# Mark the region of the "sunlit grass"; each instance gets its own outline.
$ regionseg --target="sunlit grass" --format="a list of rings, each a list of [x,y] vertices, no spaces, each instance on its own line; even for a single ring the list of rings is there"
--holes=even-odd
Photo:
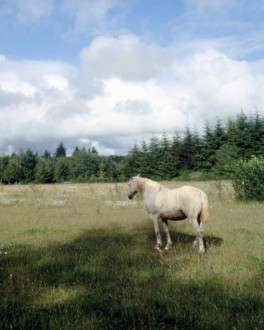
[[[147,218],[139,198],[131,203],[127,201],[125,186],[121,184],[103,184],[8,186],[0,186],[0,329],[15,329],[152,329],[260,329],[264,328],[264,256],[263,252],[264,230],[264,205],[260,203],[242,203],[234,200],[232,187],[229,182],[187,182],[203,189],[208,193],[210,202],[210,218],[205,230],[207,253],[201,257],[192,247],[194,236],[192,228],[187,222],[170,223],[174,244],[171,251],[160,254],[153,250],[155,241],[152,225]],[[168,186],[178,186],[184,183],[169,182]]]

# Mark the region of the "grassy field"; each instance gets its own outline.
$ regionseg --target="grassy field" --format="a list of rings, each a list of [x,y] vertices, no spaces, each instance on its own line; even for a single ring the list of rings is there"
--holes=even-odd
[[[229,182],[188,182],[203,189],[209,194],[210,208],[210,217],[205,234],[207,253],[201,256],[192,247],[194,235],[191,225],[186,222],[170,223],[174,244],[171,250],[160,254],[154,250],[155,239],[152,225],[142,207],[140,199],[128,202],[124,184],[82,184],[15,186],[0,186],[0,329],[264,329],[264,203],[240,203],[234,200],[232,188]],[[179,186],[184,183],[164,183],[169,186]]]

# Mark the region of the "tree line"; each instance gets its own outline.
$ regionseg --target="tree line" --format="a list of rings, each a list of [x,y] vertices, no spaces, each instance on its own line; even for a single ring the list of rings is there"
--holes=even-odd
[[[170,138],[164,133],[161,138],[153,137],[147,142],[143,140],[140,145],[136,144],[125,156],[100,156],[94,146],[88,149],[76,147],[72,155],[67,156],[65,147],[63,143],[59,144],[54,154],[46,151],[41,155],[29,149],[23,152],[0,156],[0,182],[7,184],[18,183],[50,183],[70,181],[77,182],[92,182],[123,181],[137,174],[158,180],[164,179],[187,178],[190,173],[195,174],[200,173],[200,177],[209,178],[223,177],[228,178],[232,177],[232,164],[239,159],[249,159],[253,156],[264,156],[264,118],[258,114],[249,117],[242,113],[235,118],[222,123],[219,119],[215,125],[206,124],[201,134],[188,128],[182,133],[176,133]]]

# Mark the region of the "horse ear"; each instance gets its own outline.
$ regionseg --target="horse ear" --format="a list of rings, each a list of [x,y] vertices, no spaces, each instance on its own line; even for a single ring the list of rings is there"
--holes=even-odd
[[[137,177],[141,177],[141,175],[139,174],[137,174]]]

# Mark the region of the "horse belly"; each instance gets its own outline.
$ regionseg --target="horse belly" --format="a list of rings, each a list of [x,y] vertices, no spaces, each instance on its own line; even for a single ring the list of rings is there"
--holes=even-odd
[[[186,219],[186,215],[180,210],[171,210],[160,213],[160,216],[162,220],[172,220],[177,221]]]

